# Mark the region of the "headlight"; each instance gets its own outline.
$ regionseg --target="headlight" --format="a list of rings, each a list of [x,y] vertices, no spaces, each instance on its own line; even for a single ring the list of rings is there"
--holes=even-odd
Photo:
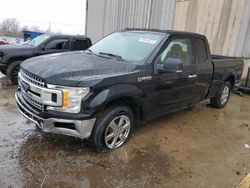
[[[90,90],[89,87],[77,88],[79,87],[67,87],[55,86],[51,86],[57,89],[59,89],[63,91],[62,102],[62,107],[54,107],[48,106],[47,109],[52,110],[60,111],[64,112],[75,113],[79,113],[81,108],[81,102],[84,97],[88,94]],[[49,85],[48,87],[50,87]]]

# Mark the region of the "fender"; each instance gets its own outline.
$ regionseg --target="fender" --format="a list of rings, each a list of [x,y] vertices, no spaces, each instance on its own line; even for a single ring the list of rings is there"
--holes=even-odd
[[[88,105],[87,106],[91,109],[103,109],[106,104],[113,100],[118,99],[124,97],[129,97],[133,98],[145,96],[142,90],[137,87],[133,85],[127,84],[118,84],[120,85],[115,85],[102,91],[96,95],[90,100]]]
[[[230,78],[234,78],[234,82],[235,82],[237,77],[236,76],[236,72],[235,70],[230,68],[227,72],[222,75],[220,79],[215,79],[215,81],[213,77],[213,82],[211,84],[206,98],[216,97],[218,94],[223,83]]]
[[[235,70],[234,69],[230,69],[230,71],[229,71],[224,75],[223,80],[224,82],[228,79],[232,77],[233,79],[234,77],[234,81],[235,82],[237,78],[237,74]],[[233,85],[234,84],[236,83],[233,83]]]
[[[27,52],[23,53],[25,52],[21,52],[19,53],[11,54],[7,54],[6,57],[5,55],[3,61],[6,62],[7,67],[8,66],[13,62],[11,61],[15,59],[18,60],[24,60],[30,58],[34,56],[33,53],[34,52]]]
[[[224,77],[223,78],[224,83],[226,80],[231,82],[231,87],[233,88],[235,86],[237,79],[237,70],[236,70],[232,68],[230,68],[229,71],[226,72]]]

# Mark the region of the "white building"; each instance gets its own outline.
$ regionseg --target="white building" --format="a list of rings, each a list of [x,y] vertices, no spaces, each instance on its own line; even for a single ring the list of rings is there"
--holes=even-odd
[[[86,35],[92,38],[93,42],[95,42],[106,35],[118,29],[123,29],[128,27],[133,28],[144,28],[165,29],[182,30],[200,33],[206,35],[210,43],[212,53],[217,54],[242,57],[245,61],[246,66],[250,65],[250,0],[87,0]],[[244,75],[246,75],[246,67],[245,72]]]

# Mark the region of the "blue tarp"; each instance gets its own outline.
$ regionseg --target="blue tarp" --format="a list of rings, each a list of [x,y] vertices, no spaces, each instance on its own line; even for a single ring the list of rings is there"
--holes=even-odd
[[[23,31],[24,38],[25,42],[27,39],[31,39],[35,38],[40,35],[45,34],[41,32],[31,31]]]

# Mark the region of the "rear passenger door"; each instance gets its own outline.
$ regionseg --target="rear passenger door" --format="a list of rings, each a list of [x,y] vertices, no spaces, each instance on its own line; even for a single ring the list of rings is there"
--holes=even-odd
[[[90,45],[89,46],[89,41],[86,39],[72,39],[72,46],[71,44],[72,51],[81,50],[86,50]]]
[[[195,37],[194,40],[194,50],[195,60],[197,68],[197,79],[196,90],[199,94],[199,95],[196,102],[198,102],[204,99],[205,99],[207,93],[210,85],[212,81],[213,71],[213,67],[211,59],[209,58],[210,56],[210,50],[206,47],[208,46],[208,42],[202,37]]]

